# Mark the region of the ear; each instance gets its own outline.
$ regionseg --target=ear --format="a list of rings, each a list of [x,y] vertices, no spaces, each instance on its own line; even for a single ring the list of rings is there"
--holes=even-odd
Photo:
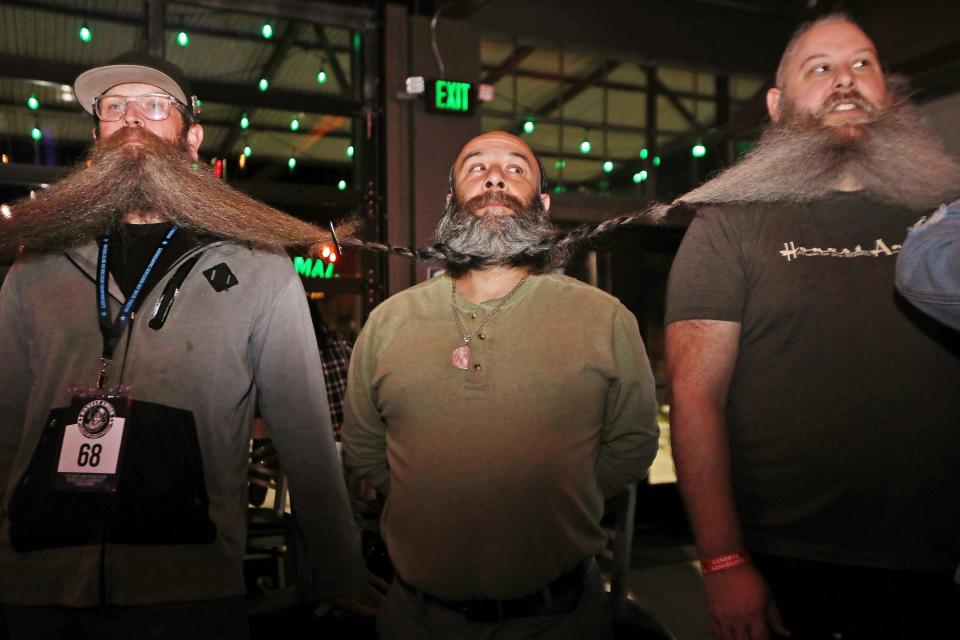
[[[197,124],[192,124],[187,131],[186,140],[187,150],[189,151],[194,160],[198,160],[198,152],[203,139],[203,130],[201,125]]]
[[[551,198],[550,200],[550,195],[545,193],[540,193],[539,197],[543,205],[545,211],[549,212],[550,208]]]
[[[766,94],[766,101],[768,113],[773,122],[778,122],[780,115],[779,108],[782,95],[782,90],[777,87],[771,87]]]

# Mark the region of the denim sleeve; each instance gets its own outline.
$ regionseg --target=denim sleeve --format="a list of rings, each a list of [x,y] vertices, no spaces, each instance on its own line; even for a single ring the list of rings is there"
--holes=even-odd
[[[924,224],[912,230],[905,241],[897,260],[896,285],[902,295],[913,304],[934,318],[954,328],[960,329],[960,199],[947,206],[941,208]]]

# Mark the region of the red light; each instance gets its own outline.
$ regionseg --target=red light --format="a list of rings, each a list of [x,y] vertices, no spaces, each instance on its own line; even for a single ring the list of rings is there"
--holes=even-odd
[[[215,168],[214,172],[216,177],[222,178],[223,174],[223,159],[217,159],[215,163]]]
[[[324,246],[321,251],[321,255],[323,258],[327,258],[331,254],[331,250],[329,246]]]

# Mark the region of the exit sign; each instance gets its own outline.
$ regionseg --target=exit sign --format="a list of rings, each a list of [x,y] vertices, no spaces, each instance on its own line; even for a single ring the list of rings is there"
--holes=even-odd
[[[477,95],[476,88],[473,83],[449,80],[436,79],[428,81],[426,89],[426,107],[429,112],[456,115],[471,115],[474,111]]]

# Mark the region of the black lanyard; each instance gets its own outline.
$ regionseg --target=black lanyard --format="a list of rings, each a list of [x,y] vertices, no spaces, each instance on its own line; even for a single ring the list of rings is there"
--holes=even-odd
[[[110,243],[110,229],[106,231],[101,238],[98,261],[98,268],[96,276],[98,321],[103,340],[103,350],[101,358],[102,368],[97,387],[102,388],[105,380],[107,363],[112,359],[115,350],[130,321],[133,308],[150,273],[178,229],[172,224],[165,237],[161,241],[138,281],[133,291],[121,309],[115,321],[111,322],[107,296],[108,268],[108,259]]]

